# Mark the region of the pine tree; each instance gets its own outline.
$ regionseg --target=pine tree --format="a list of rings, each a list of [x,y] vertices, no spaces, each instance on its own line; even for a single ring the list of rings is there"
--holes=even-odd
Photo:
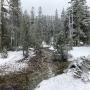
[[[1,3],[0,9],[1,7],[0,12],[0,17],[1,15],[0,19],[1,17],[0,24],[0,48],[2,52],[2,57],[5,58],[7,57],[7,48],[9,47],[9,43],[8,30],[8,21],[9,21],[7,17],[8,10],[7,9],[5,6],[4,0],[1,0],[0,5]],[[7,6],[8,6],[8,5],[7,4]]]
[[[0,1],[0,51],[1,49],[1,23],[2,25],[1,18],[2,20],[1,14],[1,10],[2,4],[1,0]]]
[[[69,10],[70,14],[69,13],[70,17],[70,23],[72,20],[73,24],[72,23],[73,27],[72,36],[73,37],[75,44],[76,45],[80,45],[80,41],[81,42],[87,43],[88,39],[88,37],[87,33],[89,30],[88,25],[89,27],[89,24],[90,20],[89,22],[90,18],[89,20],[90,16],[88,8],[86,4],[86,0],[71,0],[70,5],[71,3],[71,6]]]
[[[35,48],[35,43],[36,45],[35,40],[36,38],[35,37],[36,29],[35,31],[36,25],[36,19],[35,14],[34,7],[31,8],[30,19],[30,28],[29,32],[30,36],[30,42],[29,40],[30,45],[29,43],[30,46]]]
[[[36,24],[36,48],[40,48],[41,46],[42,40],[43,42],[42,37],[42,30],[43,32],[42,27],[42,8],[40,7],[39,6],[38,13]]]
[[[55,33],[53,34],[58,34],[59,30],[60,32],[59,27],[59,19],[58,14],[58,10],[56,8],[55,15],[54,28],[55,30],[54,31]]]
[[[61,19],[58,18],[58,15],[56,10],[55,21],[55,27],[56,25],[55,31],[54,31],[56,35],[55,38],[55,46],[57,50],[58,53],[60,54],[61,60],[66,61],[67,59],[67,55],[66,57],[67,52],[66,47],[66,42],[65,29],[65,18],[66,18],[64,10],[63,10],[61,15]]]
[[[59,22],[58,12],[56,8],[54,20],[53,24],[54,22],[54,28],[53,32],[54,42],[58,41],[56,40],[59,33],[60,33]]]
[[[32,7],[30,20],[32,26],[33,23],[34,25],[35,20],[35,16],[34,7]]]
[[[15,47],[19,46],[20,34],[20,30],[19,32],[20,28],[20,18],[21,14],[20,7],[20,0],[10,0],[10,21],[11,27],[10,25],[11,33],[11,47]]]
[[[23,31],[22,29],[23,34],[22,35],[23,41],[22,45],[23,43],[23,55],[26,57],[28,57],[28,54],[29,42],[30,37],[29,37],[30,23],[30,18],[27,12],[28,11],[25,11],[23,17],[23,21],[22,25],[23,29],[22,27]]]
[[[65,10],[63,8],[61,15],[60,25],[61,27],[61,31],[63,31],[64,35],[65,39],[66,38],[66,34],[65,27],[65,23],[66,17]]]

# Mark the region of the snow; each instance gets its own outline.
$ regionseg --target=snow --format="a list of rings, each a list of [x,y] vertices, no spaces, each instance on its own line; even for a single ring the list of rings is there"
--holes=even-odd
[[[22,51],[16,52],[18,51],[11,52],[10,50],[8,53],[8,57],[6,58],[1,58],[1,54],[0,57],[0,65],[11,61],[12,59],[14,61],[22,59],[23,57]]]
[[[81,81],[83,80],[80,78],[74,78],[73,76],[73,72],[70,70],[67,71],[67,72],[52,78],[48,79],[49,80],[44,80],[37,86],[35,90],[90,90],[90,81],[88,81],[88,82]],[[81,47],[73,47],[73,50],[70,50],[69,53],[70,55],[71,53],[72,57],[70,60],[76,60],[77,59],[76,63],[77,62],[80,63],[80,57],[84,56],[90,59],[90,47],[87,47],[83,46]],[[88,75],[89,79],[90,80],[90,72],[88,72],[89,76]]]
[[[70,54],[72,55],[73,59],[76,59],[82,56],[85,56],[86,57],[90,55],[90,47],[87,47],[83,46],[81,47],[73,47],[73,50],[70,50],[69,53]]]
[[[35,52],[33,51],[36,49],[32,48],[29,48],[29,60],[30,58],[35,56]]]
[[[73,78],[71,73],[64,73],[64,74],[51,78],[47,80],[42,81],[37,87],[35,90],[90,90],[90,83],[85,83],[83,82],[79,79],[77,79]]]
[[[55,50],[53,46],[50,46],[49,49],[50,50],[54,51]]]
[[[0,75],[10,74],[8,73],[12,72],[16,72],[21,71],[26,68],[28,67],[27,61],[29,60],[25,61],[25,60],[21,62],[18,62],[24,58],[23,55],[23,51],[8,51],[8,57],[6,58],[1,58],[1,52],[0,55]],[[30,48],[29,53],[29,59],[34,56],[35,56],[34,51],[35,50]]]
[[[45,41],[43,41],[41,46],[45,48],[47,48],[51,46],[47,45]]]
[[[49,46],[45,41],[43,41],[41,46],[44,48],[47,48],[52,51],[56,51],[56,50],[53,45],[53,37],[50,39],[52,40]]]
[[[21,51],[13,51],[15,52],[9,51],[8,53],[8,57],[4,59],[3,57],[2,59],[0,54],[0,75],[5,74],[11,72],[19,71],[26,67],[28,65],[26,63],[18,62],[18,61],[23,59],[23,52]]]

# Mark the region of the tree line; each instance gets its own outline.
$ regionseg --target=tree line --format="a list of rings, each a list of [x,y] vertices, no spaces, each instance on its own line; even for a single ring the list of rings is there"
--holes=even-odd
[[[31,47],[35,48],[36,49],[40,49],[43,41],[50,45],[52,41],[53,46],[60,54],[64,49],[65,51],[68,45],[70,47],[75,46],[79,46],[82,44],[89,45],[90,43],[90,13],[89,8],[86,3],[86,0],[72,0],[69,2],[70,6],[65,11],[63,8],[61,15],[58,14],[58,10],[56,8],[55,15],[44,15],[43,12],[42,7],[39,7],[38,10],[38,15],[35,15],[35,11],[33,6],[30,13],[30,15],[26,10],[24,13],[22,12],[20,0],[5,0],[1,0],[0,5],[1,3],[0,12],[1,10],[0,17],[0,50],[3,51],[4,49],[9,50],[17,50],[17,49],[22,47],[25,52],[24,54],[28,55],[28,48]],[[4,3],[5,1],[9,4],[7,5]],[[7,10],[6,5],[8,8]]]

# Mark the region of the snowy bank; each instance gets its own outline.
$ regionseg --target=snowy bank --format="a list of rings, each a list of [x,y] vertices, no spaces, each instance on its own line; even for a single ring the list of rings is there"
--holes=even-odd
[[[86,71],[83,70],[84,69],[87,70],[83,67],[83,65],[80,64],[84,64],[84,66],[86,67],[85,64],[84,64],[85,63],[85,60],[84,63],[82,63],[82,60],[86,59],[87,60],[87,58],[90,60],[90,47],[73,47],[73,50],[69,51],[69,54],[71,54],[72,55],[72,58],[69,59],[72,61],[73,64],[72,65],[74,65],[76,63],[76,65],[82,66],[81,67],[83,67],[82,69],[84,73],[82,73],[82,78],[76,78],[73,76],[77,69],[77,66],[76,69],[75,68],[73,68],[67,71],[67,73],[63,73],[63,74],[57,76],[49,79],[50,79],[42,81],[36,88],[35,90],[90,90],[90,81],[86,82],[83,81],[82,78],[84,79],[85,78],[86,79],[86,74],[88,74],[88,78],[90,80],[90,70],[89,71],[87,71],[87,73],[86,73]],[[83,56],[85,56],[84,58]],[[75,72],[73,70],[75,70]],[[82,57],[80,58],[80,57]],[[73,60],[73,61],[72,60]],[[87,61],[86,62],[87,62]],[[89,64],[89,63],[88,63]],[[87,65],[87,64],[86,64]]]
[[[83,82],[79,79],[77,79],[73,78],[71,73],[66,73],[49,79],[47,80],[42,81],[37,87],[35,90],[90,90],[90,83],[85,83]]]
[[[74,59],[77,59],[78,57],[85,56],[86,57],[90,55],[90,47],[86,47],[82,46],[84,47],[73,47],[73,49],[69,51],[69,55],[70,53],[72,55],[72,59],[70,60]]]

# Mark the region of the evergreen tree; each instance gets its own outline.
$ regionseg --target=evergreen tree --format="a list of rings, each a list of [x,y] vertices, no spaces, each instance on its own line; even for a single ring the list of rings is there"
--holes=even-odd
[[[20,38],[20,18],[21,14],[20,5],[20,0],[10,0],[10,22],[11,26],[10,24],[11,36],[11,47],[15,47],[19,46]]]
[[[38,10],[38,15],[36,19],[37,19],[36,24],[36,41],[35,39],[36,44],[36,48],[40,48],[41,46],[42,40],[43,42],[42,37],[42,30],[43,32],[42,27],[42,8],[40,6]]]
[[[34,8],[33,6],[31,10],[30,21],[30,31],[29,32],[30,36],[30,40],[29,43],[30,41],[30,46],[35,47],[35,32],[36,34],[35,29],[36,25],[35,14]]]
[[[1,11],[2,3],[0,0],[0,51],[1,49],[1,27],[2,21],[1,23],[2,16],[1,18],[2,14],[1,16],[2,12]]]
[[[89,30],[89,28],[88,30],[89,24],[90,20],[89,22],[90,18],[89,20],[90,16],[89,11],[87,5],[86,4],[86,0],[71,0],[70,5],[71,3],[71,6],[69,10],[70,20],[70,22],[72,22],[73,29],[72,30],[72,35],[74,42],[75,45],[80,45],[80,41],[81,42],[87,43],[88,41],[89,36],[87,34]]]
[[[55,40],[57,40],[56,43],[56,48],[58,53],[60,54],[61,60],[66,61],[67,59],[67,50],[65,41],[65,37],[63,31],[61,31],[58,35],[57,39]]]
[[[32,7],[30,20],[31,24],[34,24],[35,20],[35,16],[34,7]]]
[[[28,57],[28,54],[29,42],[30,37],[29,37],[30,23],[30,18],[27,12],[28,11],[25,11],[23,17],[23,21],[22,25],[23,29],[22,27],[23,31],[22,29],[23,33],[22,35],[23,41],[23,55],[26,57]]]
[[[56,19],[55,18],[56,22],[56,27],[55,34],[56,32],[56,37],[55,40],[56,38],[55,44],[55,48],[56,46],[57,51],[60,55],[61,59],[62,60],[66,61],[67,59],[67,50],[66,43],[67,45],[66,41],[67,41],[65,29],[65,23],[66,17],[64,9],[63,10],[61,14],[61,18],[59,19],[57,15],[57,12],[55,17]]]
[[[5,6],[4,0],[1,0],[0,5],[1,3],[0,10],[0,19],[1,17],[0,22],[0,49],[2,52],[2,57],[5,58],[7,57],[7,49],[9,46],[9,42],[8,29],[8,21],[9,21],[7,17],[8,10],[7,9]],[[8,6],[8,5],[7,4],[7,6]]]
[[[53,32],[54,42],[56,42],[57,35],[58,35],[60,31],[59,24],[58,12],[56,8],[55,14],[54,23],[54,28]]]
[[[59,31],[60,33],[59,23],[60,25],[59,21],[58,10],[56,8],[55,15],[54,27],[55,31],[54,29],[54,34],[58,34]]]

